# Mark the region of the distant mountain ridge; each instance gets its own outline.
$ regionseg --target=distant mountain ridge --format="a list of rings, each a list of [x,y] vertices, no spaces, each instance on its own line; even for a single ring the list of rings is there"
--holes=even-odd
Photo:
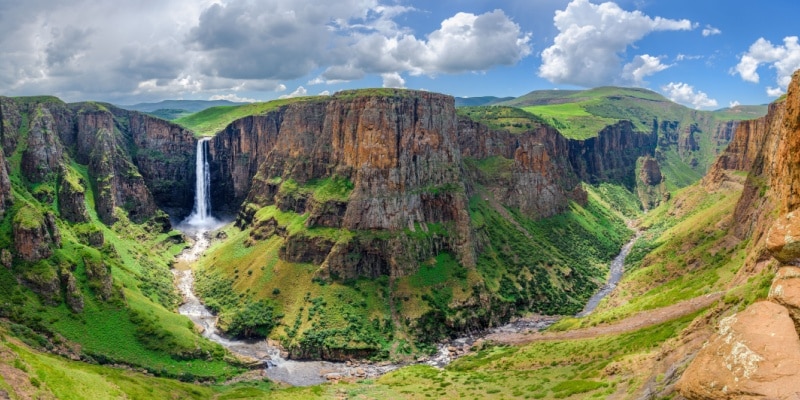
[[[484,106],[493,105],[501,102],[510,101],[516,98],[512,97],[507,97],[485,96],[478,97],[455,97],[455,107],[474,106]]]
[[[160,110],[170,109],[183,110],[193,113],[201,111],[208,108],[219,106],[230,106],[246,104],[241,102],[233,102],[226,100],[164,100],[156,103],[140,103],[132,105],[117,105],[118,107],[129,110],[150,113]]]

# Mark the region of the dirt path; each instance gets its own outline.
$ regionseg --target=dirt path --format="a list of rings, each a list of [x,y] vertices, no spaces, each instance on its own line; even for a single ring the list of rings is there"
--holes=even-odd
[[[583,339],[606,335],[619,334],[634,331],[666,322],[695,312],[711,305],[722,297],[722,293],[718,292],[683,301],[670,306],[641,312],[620,321],[610,324],[562,332],[501,333],[494,333],[486,336],[486,340],[504,344],[519,345],[530,343],[536,341]]]

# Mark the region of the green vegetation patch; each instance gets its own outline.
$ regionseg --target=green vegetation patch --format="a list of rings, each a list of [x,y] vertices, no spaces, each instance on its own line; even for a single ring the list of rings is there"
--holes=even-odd
[[[313,101],[321,99],[320,97],[297,97],[299,98],[281,99],[268,102],[251,103],[245,105],[212,107],[196,113],[174,120],[174,122],[194,132],[198,136],[212,136],[221,131],[233,121],[249,116],[265,114],[270,111],[289,104],[309,101]]]
[[[607,126],[618,123],[621,119],[601,117],[588,112],[585,105],[580,103],[566,103],[560,104],[522,107],[522,109],[544,120],[547,124],[552,126],[562,133],[565,137],[573,139],[586,139],[597,136],[599,132]]]
[[[543,123],[542,119],[522,109],[504,106],[478,106],[474,107],[460,107],[456,110],[458,115],[468,117],[474,121],[482,123],[492,129],[499,130],[506,130],[512,133],[516,134],[534,130],[540,127]]]

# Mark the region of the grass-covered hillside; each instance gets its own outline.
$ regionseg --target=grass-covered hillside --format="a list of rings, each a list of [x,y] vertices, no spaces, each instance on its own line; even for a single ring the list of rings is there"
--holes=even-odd
[[[17,148],[7,156],[13,203],[0,221],[0,248],[4,254],[10,254],[9,263],[0,269],[0,330],[19,338],[34,349],[50,351],[95,364],[120,364],[147,371],[153,375],[190,380],[220,380],[242,371],[235,363],[230,363],[223,348],[202,338],[188,319],[174,313],[180,299],[173,285],[170,265],[175,255],[184,248],[180,232],[163,230],[165,214],[161,211],[139,223],[130,220],[124,203],[112,211],[116,221],[109,225],[102,222],[96,208],[101,191],[109,191],[111,177],[91,174],[92,167],[75,160],[74,148],[66,147],[53,169],[34,181],[33,174],[24,167],[26,158],[32,158],[29,136],[36,134],[57,141],[55,128],[42,115],[49,114],[66,116],[70,112],[96,112],[96,107],[71,108],[63,103],[26,98],[2,99],[19,106],[20,124],[15,128]],[[128,179],[141,179],[133,165],[125,163],[122,131],[97,130],[97,135],[112,135],[120,144],[116,153],[93,159],[102,166],[116,162],[129,168]],[[80,198],[71,216],[63,204]],[[25,248],[27,242],[38,250],[30,254],[17,250]],[[12,123],[5,119],[6,136],[11,134]],[[6,119],[10,113],[9,108],[4,109]],[[52,148],[63,148],[59,141]]]
[[[296,102],[305,101],[312,101],[316,97],[299,97],[301,98],[283,99],[266,102],[252,103],[236,105],[211,107],[195,113],[178,118],[174,122],[195,132],[197,136],[212,136],[226,127],[233,121],[249,116],[262,114],[284,105]]]
[[[623,121],[630,121],[637,132],[658,134],[658,145],[652,151],[659,163],[667,189],[671,191],[691,184],[700,179],[731,137],[734,121],[757,118],[766,114],[766,106],[740,106],[711,112],[694,110],[675,103],[657,93],[645,89],[612,87],[601,87],[587,90],[555,90],[535,91],[515,99],[499,103],[489,107],[462,107],[459,112],[481,122],[497,127],[514,130],[514,120],[504,124],[496,115],[513,113],[501,107],[513,107],[524,111],[530,120],[537,120],[554,127],[566,137],[581,140],[597,136],[605,127]]]
[[[208,304],[220,311],[222,328],[229,328],[252,304],[264,302],[279,319],[269,336],[280,341],[294,354],[309,357],[341,357],[351,354],[380,358],[403,358],[432,350],[430,345],[453,334],[491,324],[495,325],[520,312],[567,314],[577,313],[602,281],[609,261],[631,234],[616,206],[631,205],[625,211],[638,212],[637,200],[621,187],[585,187],[589,194],[586,205],[572,203],[567,213],[540,220],[532,220],[511,209],[502,206],[483,190],[470,199],[469,212],[480,247],[476,268],[464,268],[449,251],[423,261],[417,272],[398,278],[325,279],[319,260],[311,262],[291,262],[292,247],[300,243],[313,247],[331,243],[335,246],[377,248],[399,238],[410,245],[435,241],[437,237],[452,235],[453,228],[444,224],[429,224],[401,232],[349,230],[306,226],[309,215],[280,210],[274,204],[255,211],[253,224],[243,230],[233,227],[226,230],[227,239],[214,245],[200,262],[197,286],[199,292]],[[316,182],[306,186],[285,180],[279,190],[305,191],[318,203],[330,198],[331,194],[347,198],[348,185],[338,182]],[[369,257],[368,252],[352,257]]]

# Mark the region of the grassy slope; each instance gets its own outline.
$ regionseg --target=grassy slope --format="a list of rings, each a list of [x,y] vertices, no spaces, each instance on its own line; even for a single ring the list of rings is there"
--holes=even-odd
[[[182,126],[193,131],[197,136],[213,136],[235,120],[249,116],[262,114],[284,105],[304,101],[312,101],[319,97],[300,97],[302,98],[282,99],[268,102],[254,103],[232,106],[220,106],[208,108],[202,111],[179,118],[173,121]]]
[[[627,212],[638,212],[634,197],[623,200],[612,187],[590,188],[590,202],[584,207],[574,204],[566,214],[538,221],[532,221],[512,210],[505,210],[502,214],[478,195],[470,201],[470,210],[476,231],[488,241],[475,269],[464,269],[450,253],[442,253],[429,260],[421,260],[417,273],[390,282],[386,279],[324,282],[314,279],[320,266],[287,262],[278,256],[285,239],[276,236],[249,244],[250,230],[227,229],[228,239],[213,246],[201,262],[197,288],[209,304],[223,311],[222,326],[247,303],[262,299],[272,300],[283,319],[271,335],[290,346],[309,339],[309,334],[323,335],[325,344],[355,349],[370,348],[378,350],[380,354],[401,357],[414,349],[416,339],[438,339],[445,333],[443,320],[457,325],[469,318],[483,318],[492,312],[502,313],[510,308],[551,313],[572,313],[578,311],[602,280],[608,262],[630,235],[619,212],[612,210],[609,204],[628,204]],[[304,226],[308,215],[280,211],[272,205],[256,212],[256,220],[276,219],[289,235],[318,236],[343,243],[360,238],[379,237],[387,232],[356,232]],[[315,198],[325,198],[329,184],[316,184],[309,187],[297,187],[297,183],[286,181],[281,190],[310,191]],[[460,305],[477,295],[491,297],[493,310],[460,309]],[[420,230],[398,233],[425,240],[426,235],[447,234],[447,227],[430,224],[426,234]],[[346,198],[346,192],[339,192],[339,198]]]
[[[179,299],[173,287],[169,265],[174,255],[183,248],[172,241],[175,232],[154,235],[155,228],[130,223],[124,216],[111,228],[100,222],[94,209],[95,186],[88,183],[84,189],[90,221],[79,225],[56,220],[62,239],[62,245],[51,258],[32,265],[16,260],[12,273],[0,272],[0,286],[7,289],[0,291],[0,308],[2,315],[16,322],[31,326],[51,337],[47,340],[35,333],[27,334],[45,348],[52,346],[58,335],[79,346],[82,354],[101,362],[116,362],[142,367],[166,376],[191,375],[215,379],[233,374],[241,370],[222,360],[223,349],[197,335],[188,319],[171,311]],[[17,150],[9,159],[15,202],[11,210],[0,223],[0,245],[12,249],[11,221],[20,209],[33,209],[43,213],[49,211],[57,215],[57,196],[53,203],[39,202],[33,193],[45,191],[56,194],[56,180],[34,185],[29,184],[20,173],[20,162],[27,132],[28,115],[23,115],[22,139]],[[25,287],[18,284],[14,276],[49,276],[65,265],[72,268],[85,304],[83,313],[74,313],[57,297],[55,305],[45,301]],[[86,259],[102,260],[110,268],[114,281],[114,292],[121,293],[108,301],[100,301],[86,273]],[[84,245],[83,232],[102,231],[106,245],[99,250]],[[91,183],[86,166],[73,162],[68,165],[68,180],[82,178],[84,182]],[[210,359],[199,362],[191,360],[201,353],[212,355]],[[149,343],[144,342],[136,335],[158,339]],[[141,318],[151,322],[142,324]]]
[[[653,210],[644,217],[641,224],[645,230],[644,234],[634,247],[626,261],[626,274],[615,292],[601,302],[596,312],[587,318],[562,320],[554,329],[562,329],[591,326],[628,317],[639,311],[662,307],[706,294],[722,291],[726,292],[725,301],[731,303],[749,303],[766,296],[772,278],[769,273],[762,274],[737,287],[731,287],[732,281],[745,259],[747,241],[740,241],[729,235],[726,230],[740,194],[740,189],[723,188],[710,193],[698,183],[677,192],[670,201]]]

